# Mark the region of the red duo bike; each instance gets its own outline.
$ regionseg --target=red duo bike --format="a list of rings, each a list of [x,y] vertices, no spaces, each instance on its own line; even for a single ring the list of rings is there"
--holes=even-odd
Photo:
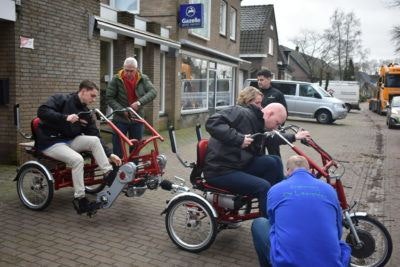
[[[191,252],[200,252],[210,247],[214,241],[218,232],[224,229],[233,228],[240,222],[260,217],[257,200],[248,196],[236,195],[224,190],[209,185],[203,177],[202,173],[208,140],[201,138],[200,127],[196,126],[196,131],[198,140],[197,147],[197,161],[189,164],[181,158],[177,150],[174,131],[172,127],[169,132],[172,150],[177,156],[180,162],[187,168],[192,168],[190,179],[194,192],[189,189],[180,178],[176,184],[164,180],[161,184],[162,188],[177,193],[168,203],[164,211],[166,228],[170,238],[179,248]],[[263,136],[277,135],[289,145],[294,152],[304,157],[308,160],[312,173],[317,177],[325,180],[336,190],[343,214],[343,238],[352,248],[351,266],[384,266],[390,259],[393,246],[391,237],[385,226],[376,219],[365,212],[353,211],[355,204],[350,206],[347,202],[343,185],[341,180],[345,170],[343,165],[334,159],[313,140],[303,140],[302,144],[309,146],[319,154],[322,164],[318,164],[301,149],[288,141],[281,133],[281,131],[291,131],[295,133],[301,128],[292,124],[279,131],[264,132]]]
[[[93,116],[105,123],[119,136],[122,146],[123,156],[122,160],[123,165],[119,167],[115,180],[110,186],[106,185],[95,161],[90,153],[82,152],[85,159],[84,170],[84,177],[85,189],[87,193],[96,194],[96,208],[86,214],[92,216],[100,208],[109,208],[122,191],[128,197],[139,197],[148,189],[152,190],[157,189],[162,179],[166,165],[166,157],[158,152],[158,141],[164,141],[163,137],[144,119],[137,114],[131,107],[122,110],[118,110],[107,116],[97,109],[79,113],[79,117]],[[17,129],[22,136],[31,141],[19,144],[33,159],[22,164],[17,170],[17,174],[14,180],[17,182],[17,191],[22,204],[32,210],[42,210],[48,207],[53,197],[55,190],[73,186],[70,168],[64,163],[46,156],[36,149],[34,145],[35,137],[35,132],[40,122],[39,118],[33,119],[31,123],[31,136],[20,130],[19,105],[14,106],[15,122]],[[119,130],[109,118],[116,112],[124,112],[131,115],[131,119],[138,123],[142,123],[150,135],[141,140],[130,139]]]

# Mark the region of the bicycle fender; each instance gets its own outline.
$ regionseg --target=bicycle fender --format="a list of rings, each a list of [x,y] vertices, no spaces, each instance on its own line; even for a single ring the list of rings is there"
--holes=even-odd
[[[366,217],[368,216],[367,212],[352,212],[354,213],[350,213],[349,216],[352,217],[358,216],[361,217]]]
[[[166,207],[161,214],[161,215],[165,213],[168,209],[171,203],[180,198],[187,196],[191,196],[196,198],[205,203],[210,209],[211,210],[214,217],[217,218],[218,216],[214,208],[213,207],[206,199],[199,195],[192,192],[184,192],[177,195],[176,195],[170,200],[169,201]]]
[[[33,160],[26,162],[18,168],[17,174],[13,181],[17,181],[19,177],[20,173],[18,172],[25,166],[31,164],[35,165],[39,168],[44,171],[45,174],[50,181],[54,182],[54,179],[52,175],[45,166],[37,161]]]

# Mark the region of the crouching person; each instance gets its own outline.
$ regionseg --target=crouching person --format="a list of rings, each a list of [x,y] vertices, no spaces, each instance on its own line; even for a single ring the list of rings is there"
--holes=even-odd
[[[289,158],[287,165],[287,179],[271,187],[267,195],[267,210],[268,218],[259,218],[253,221],[252,228],[253,242],[260,261],[260,266],[319,266],[330,267],[349,266],[351,250],[345,242],[341,241],[342,229],[342,214],[336,192],[329,184],[319,180],[310,173],[308,162],[304,157],[295,155]]]

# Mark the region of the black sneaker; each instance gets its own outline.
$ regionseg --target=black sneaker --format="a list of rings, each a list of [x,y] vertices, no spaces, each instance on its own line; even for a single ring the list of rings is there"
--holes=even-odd
[[[104,174],[103,178],[107,185],[110,186],[111,186],[115,179],[117,173],[119,169],[119,167],[114,167],[113,170],[111,170]]]
[[[78,214],[86,213],[87,212],[90,210],[90,204],[89,200],[85,197],[81,198],[74,198],[73,203],[74,208]]]

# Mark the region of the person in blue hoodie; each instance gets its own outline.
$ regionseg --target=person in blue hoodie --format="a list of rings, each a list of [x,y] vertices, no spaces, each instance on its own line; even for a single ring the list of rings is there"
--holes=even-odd
[[[342,211],[335,190],[328,184],[318,179],[309,172],[309,166],[306,158],[296,155],[289,158],[287,164],[287,179],[271,187],[267,195],[267,210],[268,218],[259,218],[253,221],[251,229],[255,248],[259,258],[260,266],[319,266],[330,267],[349,266],[351,249],[345,242],[341,241],[342,231]]]

